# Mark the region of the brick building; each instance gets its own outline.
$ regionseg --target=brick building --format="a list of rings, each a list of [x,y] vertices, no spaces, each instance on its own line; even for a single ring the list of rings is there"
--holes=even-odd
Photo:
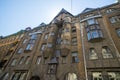
[[[2,37],[0,40],[0,80],[120,80],[120,3],[118,3],[120,2],[116,3],[99,8],[94,9],[92,8],[87,8],[79,14],[76,16],[73,15],[64,9],[61,10],[49,24],[45,24],[43,23],[37,27],[33,29],[28,28],[22,32],[16,33],[18,34],[8,36],[6,37]]]

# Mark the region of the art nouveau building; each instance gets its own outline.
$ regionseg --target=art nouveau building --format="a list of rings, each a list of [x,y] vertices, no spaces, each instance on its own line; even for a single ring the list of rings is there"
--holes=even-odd
[[[76,16],[75,16],[68,12],[64,9],[61,10],[49,24],[45,24],[43,23],[37,27],[33,29],[27,28],[22,35],[24,35],[19,40],[13,52],[8,52],[10,51],[12,47],[3,49],[1,46],[6,45],[5,43],[9,43],[9,45],[12,44],[13,40],[10,40],[10,44],[8,39],[12,37],[10,35],[8,38],[0,39],[1,44],[0,45],[0,68],[1,66],[0,80],[120,80],[120,5],[119,3],[115,3],[110,5],[99,8],[94,9],[90,8],[87,8],[82,12]],[[11,56],[7,56],[8,53],[11,53]],[[20,35],[21,34],[16,34],[16,36]],[[8,57],[6,62],[6,57]]]

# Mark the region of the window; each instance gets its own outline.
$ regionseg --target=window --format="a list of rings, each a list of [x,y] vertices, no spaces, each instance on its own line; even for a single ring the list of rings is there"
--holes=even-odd
[[[118,28],[119,29],[116,29],[117,34],[120,38],[120,28]]]
[[[69,32],[69,28],[66,28],[65,31],[68,32]]]
[[[28,44],[25,50],[32,50],[34,46],[35,42],[35,40],[34,39],[30,39]]]
[[[47,64],[47,58],[44,58],[44,64]]]
[[[97,19],[96,21],[93,17],[92,19],[87,20],[87,24],[90,25],[94,24],[98,24]]]
[[[72,26],[71,32],[76,32],[76,30],[75,25],[73,28]]]
[[[25,64],[29,64],[30,63],[30,59],[29,55],[26,59]]]
[[[32,50],[34,45],[35,44],[28,44],[26,48],[26,50]]]
[[[56,58],[57,62],[59,62],[59,58],[61,53],[60,54],[60,50],[56,50],[55,53]]]
[[[23,48],[20,48],[17,53],[19,54],[23,53]]]
[[[72,62],[75,63],[79,62],[78,56],[78,52],[72,52]]]
[[[17,63],[17,59],[13,59],[12,64],[11,62],[11,66],[15,66]]]
[[[38,55],[36,64],[38,64],[39,65],[41,61],[41,56],[39,56]]]
[[[89,59],[98,59],[97,53],[96,52],[94,48],[90,48],[89,53]]]
[[[113,16],[109,18],[110,22],[113,23],[120,22],[120,15],[116,15],[118,16]]]
[[[37,39],[37,34],[32,34],[30,39]]]
[[[20,76],[19,80],[25,80],[27,75],[27,73],[26,72],[22,72]]]
[[[11,80],[25,80],[27,75],[27,72],[23,72],[19,71],[17,72],[15,72],[14,75],[13,75]]]
[[[55,74],[56,72],[56,64],[49,64],[48,70],[48,74]]]
[[[49,49],[50,48],[52,47],[52,43],[48,43],[47,45]]]
[[[109,80],[120,80],[120,72],[108,72]]]
[[[34,39],[30,39],[29,42],[30,44],[34,44],[35,42],[35,40]]]
[[[51,31],[50,36],[54,36],[55,34],[56,33],[52,32]]]
[[[24,39],[23,43],[24,45],[27,41],[27,39]]]
[[[101,29],[100,30],[99,25],[90,25],[92,26],[87,26],[86,28],[88,40],[90,40],[98,38],[102,38],[103,37]]]
[[[103,80],[102,77],[101,73],[99,72],[94,72],[92,73],[93,79],[94,80]]]
[[[60,44],[61,42],[61,38],[57,38],[57,40],[56,44]]]
[[[45,34],[44,40],[45,38],[45,40],[48,39],[49,34]]]
[[[55,53],[56,57],[60,57],[60,50],[56,50]]]
[[[44,51],[46,47],[46,44],[42,44],[41,49],[41,51]]]
[[[72,38],[72,45],[77,45],[77,38],[75,37],[76,38]]]
[[[78,80],[77,75],[74,73],[68,73],[65,78],[65,80]]]
[[[25,57],[21,57],[21,60],[20,58],[19,64],[23,64],[24,60],[25,62]]]
[[[62,63],[66,63],[66,56],[65,56],[63,57],[62,58]]]
[[[9,74],[10,73],[5,73],[3,76],[2,80],[8,80]]]
[[[106,46],[103,46],[102,49],[103,58],[113,58],[112,54],[110,53],[112,53],[110,49]]]
[[[106,13],[110,13],[113,12],[113,9],[108,9],[107,8]]]

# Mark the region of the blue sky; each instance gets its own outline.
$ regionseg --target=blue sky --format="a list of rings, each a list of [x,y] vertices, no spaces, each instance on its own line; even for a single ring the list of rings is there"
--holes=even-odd
[[[71,12],[71,0],[0,0],[0,36],[6,36],[14,33],[22,29],[24,30],[26,27],[30,27],[32,28],[36,27],[41,23],[43,22],[47,24],[57,15],[62,8],[66,9],[67,11]],[[72,14],[75,15],[79,14],[82,11],[86,8],[95,8],[100,7],[114,3],[117,0],[72,0]]]

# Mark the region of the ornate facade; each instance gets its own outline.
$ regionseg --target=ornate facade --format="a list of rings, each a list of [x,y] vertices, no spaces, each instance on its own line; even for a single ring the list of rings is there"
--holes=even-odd
[[[33,29],[27,28],[23,33],[19,33],[15,35],[7,36],[9,37],[4,37],[0,39],[0,80],[120,80],[120,3],[116,3],[99,8],[94,9],[92,8],[87,8],[82,12],[76,16],[75,16],[68,12],[64,9],[61,10],[49,24],[45,24],[43,23],[37,27]]]

